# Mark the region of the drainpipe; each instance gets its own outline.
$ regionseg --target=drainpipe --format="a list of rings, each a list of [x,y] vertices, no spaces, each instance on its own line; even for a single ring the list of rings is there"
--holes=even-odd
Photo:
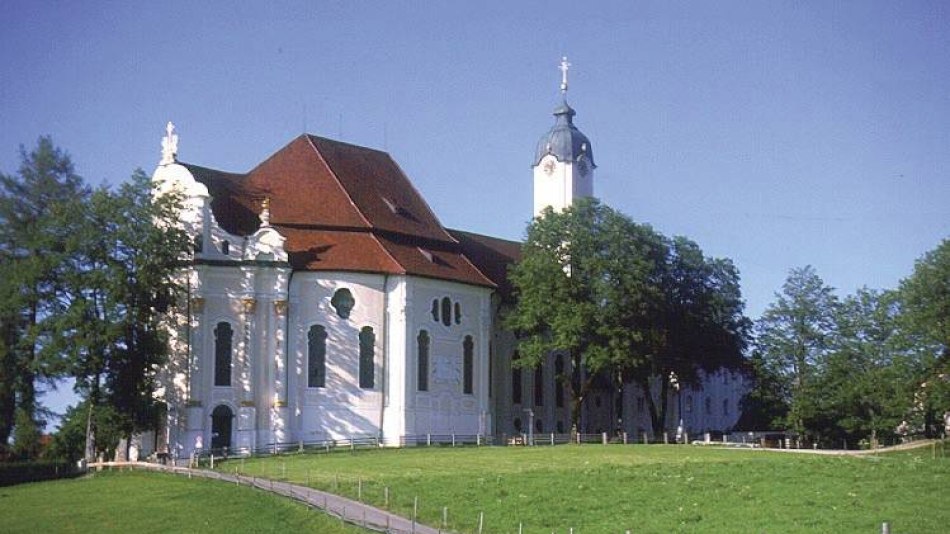
[[[386,404],[387,366],[389,341],[390,337],[389,326],[389,311],[388,307],[389,299],[389,274],[384,274],[383,296],[384,300],[383,332],[381,378],[380,395],[380,404],[378,430],[378,443],[382,443],[384,436],[383,426],[384,422],[384,413]]]

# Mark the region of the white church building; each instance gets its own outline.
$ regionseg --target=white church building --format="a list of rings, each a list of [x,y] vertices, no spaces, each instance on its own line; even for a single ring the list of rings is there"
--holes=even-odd
[[[512,368],[517,352],[514,336],[500,327],[500,310],[512,301],[506,268],[520,257],[520,243],[444,228],[396,162],[385,152],[311,135],[299,136],[246,173],[224,172],[178,160],[178,136],[169,122],[161,159],[152,179],[163,188],[177,188],[186,198],[182,221],[195,240],[193,259],[186,271],[187,305],[173,329],[173,356],[160,374],[160,393],[167,406],[167,424],[158,433],[143,440],[142,452],[160,451],[182,456],[211,449],[242,451],[370,436],[392,447],[413,442],[421,436],[512,436],[523,432],[564,433],[570,430],[569,400],[555,378],[569,361],[555,356],[538,370]],[[565,100],[554,109],[555,124],[539,141],[533,160],[534,214],[549,206],[562,209],[578,198],[593,195],[594,158],[590,140],[573,125],[574,111]],[[738,401],[746,390],[741,376],[723,372],[705,378],[702,388],[683,390],[671,403],[669,430],[681,425],[691,433],[732,428],[739,417]],[[627,432],[636,437],[651,429],[641,392],[630,384],[621,397],[606,389],[587,399],[581,432]],[[562,92],[567,94],[566,63],[562,62]]]

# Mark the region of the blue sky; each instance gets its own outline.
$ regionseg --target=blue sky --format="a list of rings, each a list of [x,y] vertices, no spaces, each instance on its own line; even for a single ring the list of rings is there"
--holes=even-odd
[[[558,101],[559,58],[567,54],[571,63],[569,102],[578,112],[575,122],[591,140],[597,164],[595,192],[604,202],[669,235],[683,234],[697,241],[709,255],[731,257],[740,269],[750,316],[757,317],[771,302],[790,268],[810,264],[843,295],[861,286],[890,289],[911,272],[915,260],[950,234],[950,2],[647,2],[176,2],[65,2],[0,0],[0,172],[16,171],[19,147],[47,134],[71,154],[81,175],[93,183],[122,181],[138,166],[150,173],[158,161],[165,122],[177,124],[181,160],[244,173],[303,131],[389,151],[447,226],[518,240],[531,215],[531,161],[536,141],[553,123],[551,112]]]

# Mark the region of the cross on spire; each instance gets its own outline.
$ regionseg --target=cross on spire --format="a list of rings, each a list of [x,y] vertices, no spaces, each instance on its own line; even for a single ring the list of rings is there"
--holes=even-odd
[[[170,120],[166,126],[166,135],[162,140],[162,158],[159,165],[165,165],[175,163],[178,150],[178,136],[175,132],[175,126]]]
[[[571,65],[568,61],[566,56],[562,57],[562,58],[558,68],[561,70],[562,76],[562,80],[560,86],[560,90],[565,96],[568,88],[568,71]]]

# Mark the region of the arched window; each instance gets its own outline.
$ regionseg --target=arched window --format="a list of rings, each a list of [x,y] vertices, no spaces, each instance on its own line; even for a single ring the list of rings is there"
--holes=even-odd
[[[374,376],[375,372],[374,365],[375,341],[375,335],[372,327],[366,326],[361,329],[359,336],[359,387],[365,389],[370,389],[374,388]]]
[[[543,421],[540,419],[536,419],[535,422],[535,430],[537,433],[541,433],[544,431],[543,428]]]
[[[417,366],[417,387],[419,391],[428,391],[429,363],[429,351],[430,339],[426,330],[421,330],[418,335],[417,340],[418,349]]]
[[[433,299],[432,304],[431,311],[432,319],[435,323],[439,321],[439,299]]]
[[[221,253],[224,255],[229,255],[230,249],[230,244],[228,240],[224,240],[221,244]]]
[[[520,418],[516,417],[513,421],[513,426],[516,432],[521,432],[523,427],[522,426],[522,421]]]
[[[564,360],[563,355],[557,355],[555,362],[555,369],[554,386],[556,407],[560,408],[564,406],[564,387],[562,382],[564,371]]]
[[[538,365],[535,370],[534,377],[534,402],[535,406],[542,406],[544,401],[543,380],[543,369],[541,365]]]
[[[355,304],[355,300],[350,290],[343,288],[336,290],[331,299],[331,305],[334,309],[339,317],[343,319],[348,319]]]
[[[465,336],[463,343],[463,394],[473,394],[473,389],[474,355],[474,346],[472,336]]]
[[[321,388],[325,387],[326,377],[326,347],[327,333],[324,327],[320,325],[314,325],[309,329],[308,336],[308,387]]]
[[[219,322],[214,330],[215,342],[214,381],[214,386],[231,386],[232,349],[233,331],[231,326],[228,322]]]
[[[452,318],[452,311],[451,300],[447,297],[443,297],[441,304],[441,319],[444,326],[450,326]]]
[[[522,375],[521,368],[517,366],[520,355],[516,350],[512,356],[512,404],[522,404]]]
[[[201,253],[203,250],[203,237],[200,233],[194,237],[193,244],[193,252],[197,253]]]
[[[460,324],[461,322],[461,310],[460,303],[456,302],[454,304],[454,316],[455,324]]]

